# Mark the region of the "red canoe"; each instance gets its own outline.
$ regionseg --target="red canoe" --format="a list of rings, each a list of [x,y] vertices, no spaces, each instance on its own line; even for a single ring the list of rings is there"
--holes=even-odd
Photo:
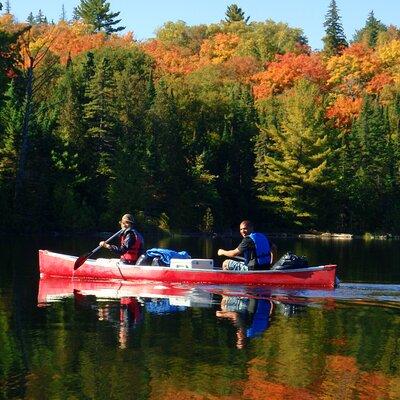
[[[281,271],[276,270],[243,272],[233,271],[224,271],[220,269],[194,268],[176,268],[156,266],[140,266],[121,264],[117,259],[88,259],[81,267],[74,271],[74,264],[78,257],[56,253],[45,250],[39,250],[40,277],[66,277],[87,280],[118,280],[129,281],[146,280],[177,283],[231,284],[238,285],[266,285],[287,287],[322,288],[331,288],[335,287],[336,265],[328,265]]]

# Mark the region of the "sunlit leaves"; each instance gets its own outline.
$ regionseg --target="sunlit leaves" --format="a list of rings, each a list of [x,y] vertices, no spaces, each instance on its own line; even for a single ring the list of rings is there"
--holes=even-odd
[[[113,35],[107,35],[101,32],[95,33],[91,33],[88,25],[80,21],[76,21],[70,24],[62,21],[55,26],[48,29],[52,29],[51,34],[54,39],[51,42],[50,47],[51,51],[58,55],[62,63],[66,63],[68,59],[73,58],[81,53],[90,50],[107,47],[120,47],[128,49],[134,46],[133,36],[129,33],[123,36]]]
[[[376,56],[373,50],[360,43],[357,43],[344,50],[342,54],[331,57],[327,62],[327,69],[330,75],[328,83],[337,87],[342,93],[355,96],[360,95],[368,81],[375,75],[381,71],[381,64],[379,60]]]
[[[228,59],[234,55],[237,48],[240,40],[239,36],[232,33],[222,34],[224,33],[219,33],[209,39],[204,40],[200,50],[200,56],[201,60],[206,60],[214,64],[220,64]]]
[[[333,104],[327,108],[327,117],[333,119],[334,123],[337,127],[342,128],[350,127],[351,125],[358,116],[360,112],[363,102],[361,98],[347,97],[343,95],[339,95],[335,100]]]
[[[315,206],[323,192],[330,184],[327,172],[329,167],[328,160],[331,153],[326,132],[324,128],[324,110],[323,97],[320,93],[317,86],[303,80],[297,82],[294,88],[283,97],[279,103],[280,113],[276,120],[268,123],[262,128],[263,134],[259,136],[256,148],[257,160],[256,164],[257,174],[255,181],[259,189],[260,199],[277,205],[298,224],[306,224],[316,218],[316,210]]]
[[[383,66],[386,70],[396,74],[400,74],[400,40],[393,40],[388,43],[384,45],[377,48],[377,56],[379,60]]]
[[[163,75],[164,73],[181,74],[187,74],[198,68],[198,55],[191,55],[189,51],[183,47],[175,45],[166,45],[158,40],[152,40],[142,45],[143,50],[153,58],[158,70],[158,75]]]
[[[276,61],[267,64],[265,71],[255,74],[252,78],[255,83],[254,92],[256,99],[262,99],[282,92],[286,89],[291,88],[300,79],[305,79],[318,84],[321,88],[325,86],[328,75],[321,58],[318,54],[310,54],[312,55],[302,54],[298,55],[291,53],[276,56]]]

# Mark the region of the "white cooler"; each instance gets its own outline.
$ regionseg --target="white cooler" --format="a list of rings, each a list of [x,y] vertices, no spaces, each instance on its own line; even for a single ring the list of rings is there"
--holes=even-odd
[[[171,268],[184,269],[213,269],[214,263],[213,259],[176,259],[172,258],[170,261],[170,266]]]

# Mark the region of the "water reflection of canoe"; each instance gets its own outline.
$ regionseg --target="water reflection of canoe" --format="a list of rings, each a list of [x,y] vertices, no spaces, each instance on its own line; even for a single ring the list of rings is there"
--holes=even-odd
[[[67,278],[46,277],[39,280],[38,299],[38,303],[50,303],[64,298],[71,297],[78,292],[82,295],[87,296],[94,296],[98,299],[120,299],[126,297],[161,298],[174,297],[186,297],[191,294],[193,288],[182,287],[178,287],[151,282],[123,283],[119,281],[83,280],[79,280]]]
[[[127,281],[148,280],[165,282],[190,283],[226,284],[241,285],[263,285],[293,287],[318,287],[333,288],[335,284],[336,265],[328,265],[289,270],[277,270],[241,272],[235,271],[223,271],[219,269],[195,268],[176,268],[156,266],[138,266],[121,264],[116,259],[89,259],[78,269],[74,271],[73,267],[77,257],[52,252],[45,250],[39,250],[39,261],[41,277],[51,276],[60,277],[68,277],[76,279],[94,279],[111,280],[115,279]]]
[[[38,298],[38,305],[41,306],[56,302],[69,297],[84,296],[94,296],[98,301],[107,300],[119,300],[125,298],[164,299],[168,299],[171,304],[178,306],[188,306],[207,307],[211,306],[211,295],[209,292],[196,290],[195,286],[181,286],[169,284],[161,284],[158,282],[142,281],[132,282],[89,280],[79,280],[67,278],[62,278],[48,277],[39,279]]]

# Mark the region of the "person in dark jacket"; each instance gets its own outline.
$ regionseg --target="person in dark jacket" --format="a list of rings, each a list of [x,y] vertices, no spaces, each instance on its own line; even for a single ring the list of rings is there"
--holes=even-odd
[[[123,230],[119,237],[120,242],[119,245],[111,245],[102,240],[99,245],[112,251],[114,254],[119,255],[122,262],[128,264],[135,264],[137,260],[144,252],[144,241],[142,235],[138,231],[133,228],[134,222],[134,217],[130,214],[124,214],[121,219],[120,224]]]
[[[223,262],[222,268],[226,270],[248,271],[249,270],[264,270],[270,268],[275,250],[275,246],[270,244],[268,239],[264,234],[255,232],[253,226],[252,222],[248,220],[243,220],[240,225],[240,233],[243,238],[237,248],[230,250],[219,249],[217,255],[232,258],[239,257],[243,257],[243,261],[233,260],[228,259]]]

